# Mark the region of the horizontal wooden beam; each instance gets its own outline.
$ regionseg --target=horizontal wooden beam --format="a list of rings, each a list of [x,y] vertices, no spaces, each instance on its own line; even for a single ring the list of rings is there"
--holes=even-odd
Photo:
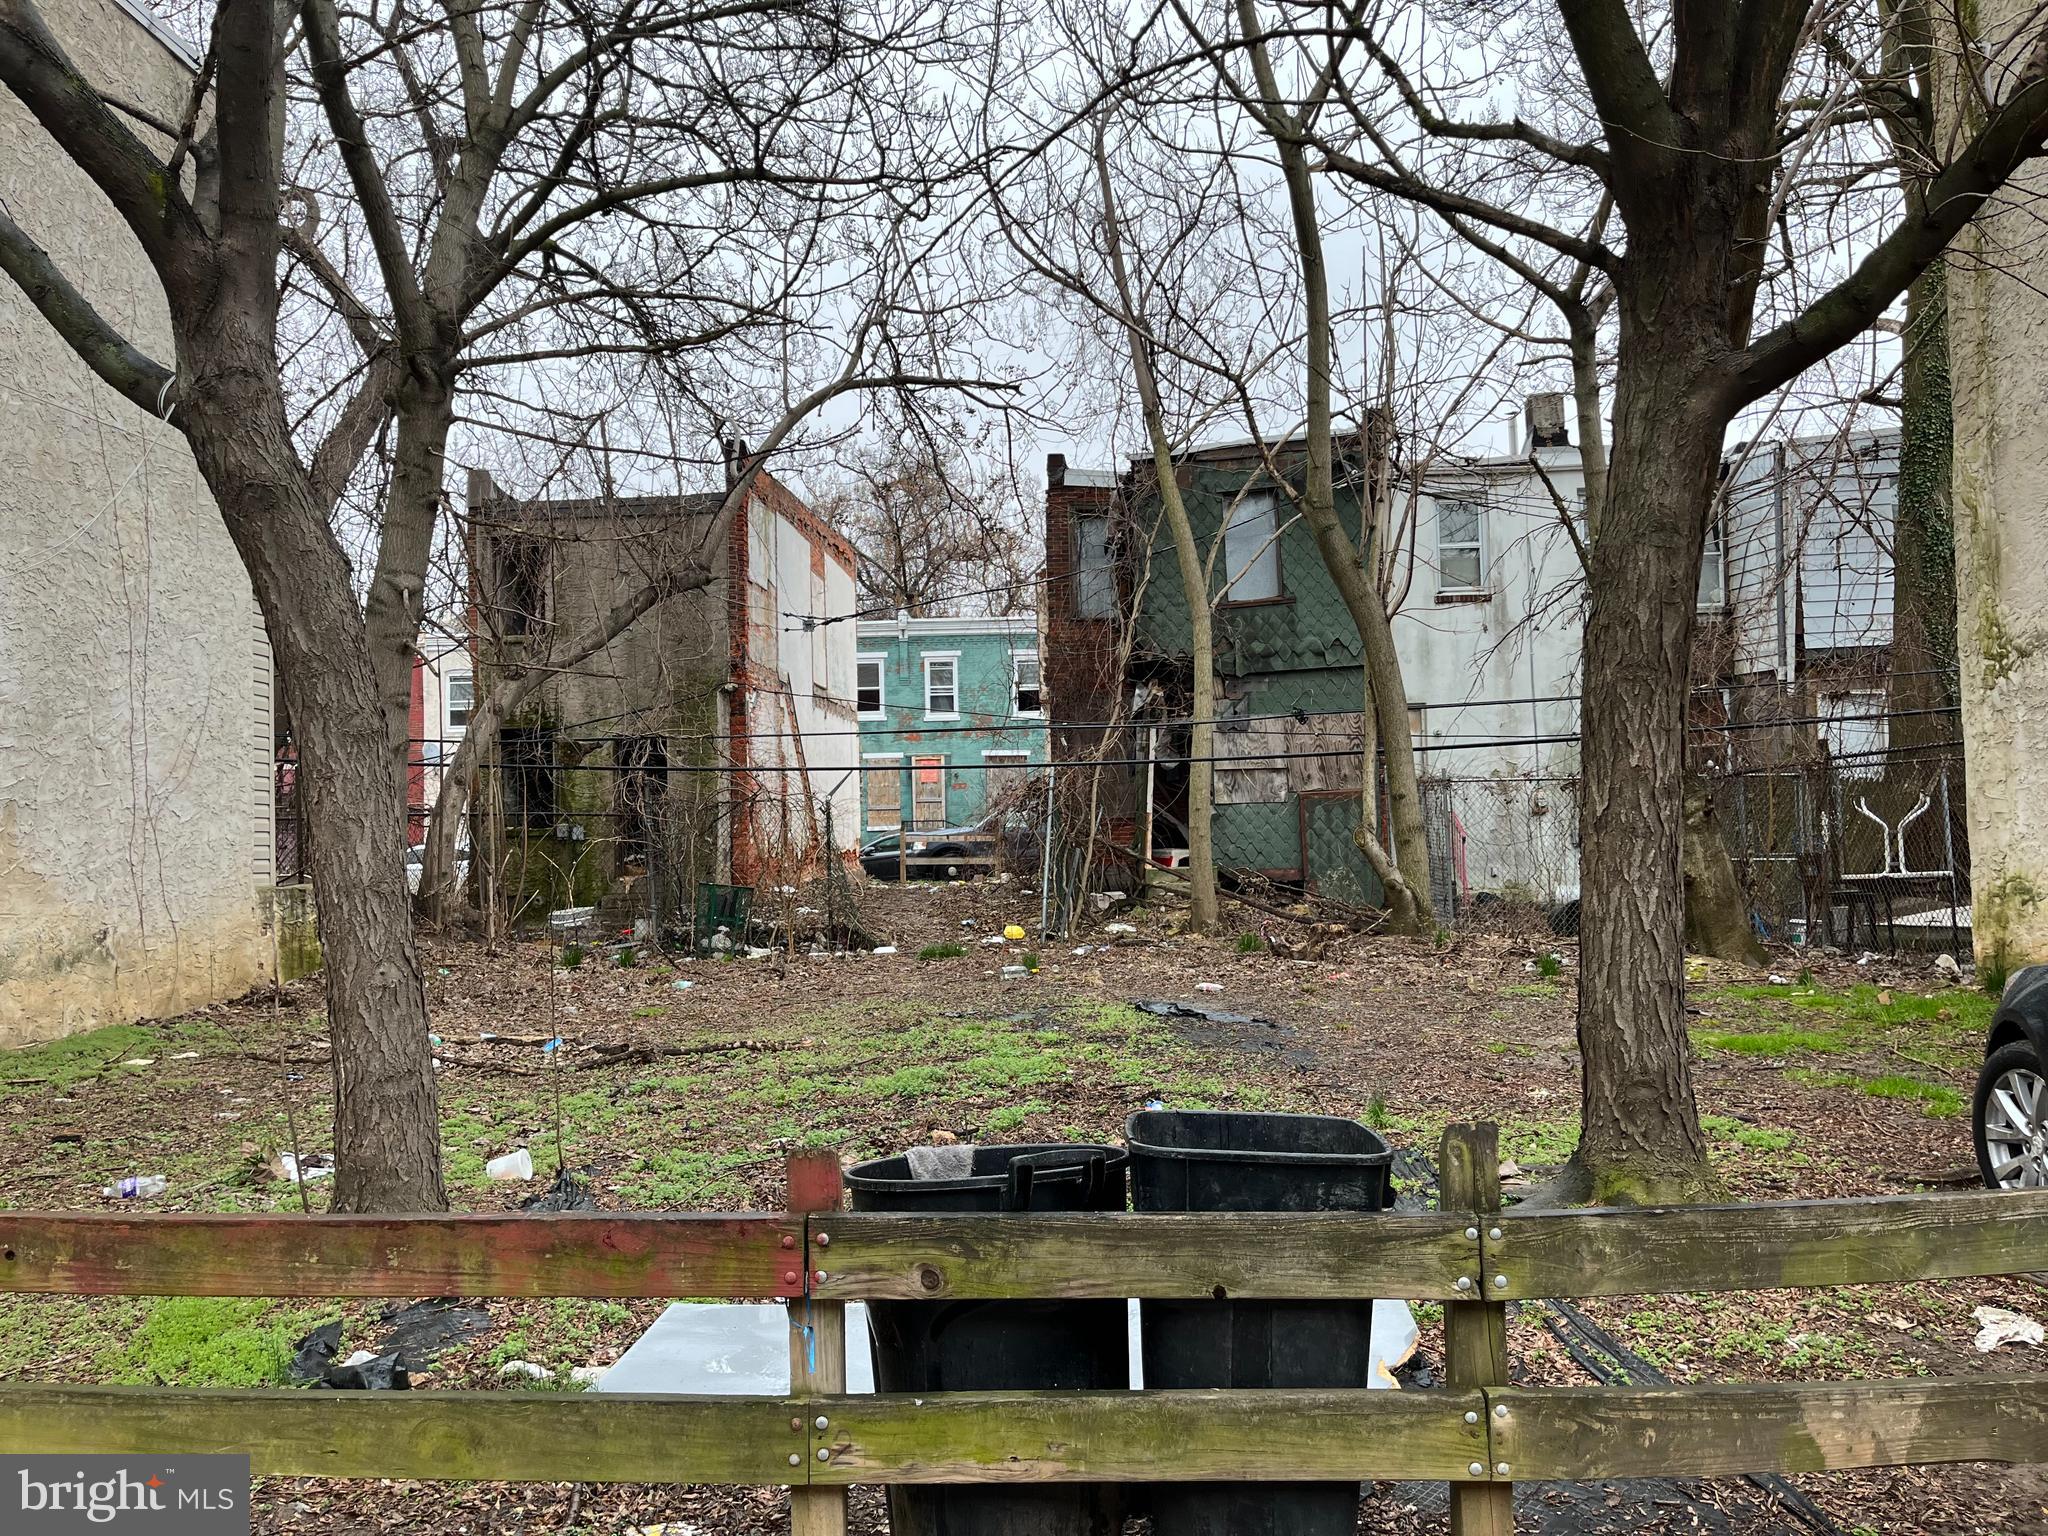
[[[1032,1392],[862,1396],[817,1401],[812,1410],[828,1422],[816,1442],[830,1457],[813,1463],[814,1483],[1008,1483],[1122,1481],[1357,1481],[1371,1479],[1463,1480],[1488,1476],[1482,1395],[1476,1391],[1395,1392],[1353,1389],[1111,1393]]]
[[[803,1481],[813,1432],[800,1404],[769,1398],[678,1398],[487,1391],[328,1392],[0,1386],[0,1451],[9,1454],[117,1452],[164,1454],[247,1453],[257,1475],[443,1480],[741,1484],[764,1485]]]
[[[1143,1298],[1449,1299],[1470,1294],[1478,1286],[1480,1248],[1465,1219],[1439,1215],[1218,1213],[1194,1214],[895,1215],[844,1213],[812,1220],[813,1264],[826,1273],[813,1292],[824,1299]]]
[[[1790,1473],[1984,1460],[2011,1463],[2048,1462],[2048,1375],[1951,1379],[1695,1386],[1649,1389],[1600,1388],[1498,1389],[1489,1392],[1494,1453],[1515,1481],[1588,1480],[1634,1477],[1714,1477],[1746,1473]]]
[[[1495,1300],[1581,1297],[1894,1283],[1936,1278],[1990,1276],[2048,1269],[2048,1191],[1981,1192],[1735,1205],[1505,1214],[1486,1225],[1486,1296]]]
[[[591,1212],[524,1215],[381,1216],[101,1215],[0,1213],[0,1291],[150,1295],[413,1297],[426,1295],[515,1296],[770,1298],[802,1294],[802,1217],[771,1216],[631,1215]]]

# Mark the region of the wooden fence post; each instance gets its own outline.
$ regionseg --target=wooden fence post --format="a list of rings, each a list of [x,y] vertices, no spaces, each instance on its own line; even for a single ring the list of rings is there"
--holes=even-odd
[[[789,1301],[792,1397],[800,1399],[845,1393],[845,1304],[816,1300],[807,1279],[804,1296]],[[844,1487],[804,1485],[815,1467],[814,1439],[822,1445],[824,1435],[814,1435],[815,1425],[800,1422],[797,1443],[804,1458],[803,1479],[791,1478],[791,1536],[845,1536],[847,1497]],[[790,1212],[809,1214],[837,1211],[842,1203],[843,1179],[838,1155],[830,1151],[793,1152],[787,1162],[787,1202]],[[792,1256],[793,1265],[819,1271],[828,1250],[810,1246],[811,1235],[807,1233],[805,1251]]]
[[[1476,1239],[1481,1225],[1501,1209],[1497,1127],[1487,1124],[1447,1126],[1441,1145],[1439,1167],[1441,1210],[1472,1215]],[[1506,1302],[1478,1299],[1445,1303],[1446,1375],[1451,1388],[1488,1388],[1508,1385]],[[1451,1536],[1513,1536],[1513,1488],[1509,1482],[1452,1483],[1450,1491]],[[1475,1260],[1475,1288],[1482,1296],[1491,1286],[1491,1278]]]

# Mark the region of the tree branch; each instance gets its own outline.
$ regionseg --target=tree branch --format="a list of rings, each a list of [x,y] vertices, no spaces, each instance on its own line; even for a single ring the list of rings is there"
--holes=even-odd
[[[92,371],[132,403],[154,415],[168,416],[177,399],[173,372],[139,350],[115,330],[57,268],[51,257],[0,208],[0,266],[21,288],[51,327]]]
[[[1634,158],[1638,146],[1660,150],[1678,144],[1682,128],[1638,34],[1627,0],[1557,0],[1558,7],[1601,121],[1608,131],[1611,151]],[[1630,143],[1616,143],[1615,135],[1623,135]]]
[[[316,89],[357,197],[357,202],[389,293],[400,338],[409,348],[425,346],[431,339],[431,326],[403,230],[375,154],[369,145],[367,128],[349,92],[346,68],[342,60],[338,18],[332,0],[304,0],[305,39]]]
[[[190,206],[159,160],[115,114],[50,33],[32,0],[0,0],[0,81],[18,97],[69,158],[95,183],[122,217],[161,273],[184,238],[201,234]]]
[[[1928,182],[1919,214],[1907,216],[1851,273],[1799,315],[1754,341],[1731,359],[1728,389],[1737,407],[1762,397],[1870,327],[2026,161],[2040,153],[2048,139],[2048,32],[2036,44],[2016,89],[1995,109],[1965,151]]]

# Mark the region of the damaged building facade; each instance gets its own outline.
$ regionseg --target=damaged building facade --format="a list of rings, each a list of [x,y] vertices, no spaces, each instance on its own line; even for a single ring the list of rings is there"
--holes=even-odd
[[[1577,557],[1557,511],[1579,496],[1578,453],[1566,442],[1554,396],[1531,412],[1530,453],[1457,462],[1395,492],[1389,523],[1402,531],[1389,594],[1430,812],[1440,900],[1454,903],[1478,891],[1520,888],[1548,901],[1576,894],[1575,748],[1549,739],[1577,734],[1578,615],[1569,597]],[[1200,449],[1182,458],[1178,478],[1200,550],[1216,549],[1212,575],[1219,704],[1213,833],[1218,866],[1258,873],[1366,905],[1380,901],[1380,885],[1351,840],[1362,797],[1362,651],[1355,626],[1314,541],[1256,443]],[[1105,771],[1114,833],[1159,859],[1185,843],[1189,615],[1146,460],[1123,472],[1072,469],[1056,456],[1047,463],[1048,663],[1056,755],[1140,759],[1137,771]],[[1353,445],[1338,469],[1338,514],[1358,539],[1364,472]],[[1282,474],[1299,475],[1299,444],[1272,450]],[[1097,723],[1122,715],[1131,725],[1110,733]]]
[[[651,582],[678,586],[590,656],[554,670],[488,749],[480,807],[483,892],[517,923],[560,907],[598,905],[614,927],[648,916],[661,925],[685,921],[700,882],[777,886],[816,870],[826,855],[828,821],[843,852],[852,846],[859,815],[859,741],[854,700],[854,551],[786,487],[760,470],[731,514],[721,515],[726,493],[519,501],[476,473],[469,486],[475,696],[482,698],[514,668],[543,667]]]
[[[12,1046],[148,1016],[167,1016],[243,992],[269,975],[274,887],[271,806],[272,670],[268,640],[243,567],[181,434],[104,386],[59,339],[13,280],[0,280],[0,404],[9,428],[0,444],[0,892],[0,1046]],[[12,95],[0,91],[0,205],[76,279],[100,314],[157,357],[172,355],[171,326],[151,264],[105,198]],[[176,122],[190,93],[198,55],[142,9],[108,0],[50,0],[40,9],[58,40],[90,74],[160,120]]]
[[[1421,473],[1397,477],[1380,524],[1393,556],[1379,562],[1406,687],[1440,917],[1500,898],[1569,911],[1578,892],[1578,709],[1584,580],[1573,530],[1584,528],[1583,473],[1556,394],[1528,400],[1515,452],[1492,457],[1435,457]],[[1695,738],[1715,770],[1736,770],[1763,753],[1882,769],[1891,631],[1890,513],[1896,477],[1897,434],[1867,433],[1743,446],[1730,456],[1724,514],[1709,538],[1700,584],[1696,726],[1745,725]],[[1362,654],[1355,627],[1315,543],[1256,444],[1204,448],[1183,456],[1177,475],[1201,551],[1215,550],[1212,590],[1219,695],[1213,832],[1217,864],[1374,905],[1380,885],[1351,842],[1361,803]],[[1147,459],[1120,471],[1079,469],[1048,459],[1046,661],[1056,759],[1136,760],[1098,774],[1097,797],[1117,845],[1162,858],[1186,841],[1189,614]],[[1338,512],[1357,540],[1363,472],[1354,444],[1339,446]],[[1299,476],[1299,444],[1272,450],[1282,474]],[[1779,879],[1766,848],[1748,873],[1766,885]],[[1746,730],[1757,719],[1799,720],[1780,734]],[[1724,827],[1741,857],[1742,826]]]

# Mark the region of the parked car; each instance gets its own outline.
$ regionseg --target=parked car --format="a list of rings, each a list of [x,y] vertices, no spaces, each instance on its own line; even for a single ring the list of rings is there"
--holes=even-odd
[[[903,834],[889,833],[871,840],[860,849],[859,862],[866,875],[879,880],[897,880],[901,873],[918,880],[957,879],[987,864],[962,862],[971,858],[984,859],[995,847],[990,829],[983,826],[958,826],[908,832],[908,846],[903,845]]]
[[[2048,1188],[2048,1033],[2048,964],[2016,970],[2007,981],[1994,1021],[1973,1101],[1973,1130],[1980,1171],[1987,1187],[2004,1188]]]

